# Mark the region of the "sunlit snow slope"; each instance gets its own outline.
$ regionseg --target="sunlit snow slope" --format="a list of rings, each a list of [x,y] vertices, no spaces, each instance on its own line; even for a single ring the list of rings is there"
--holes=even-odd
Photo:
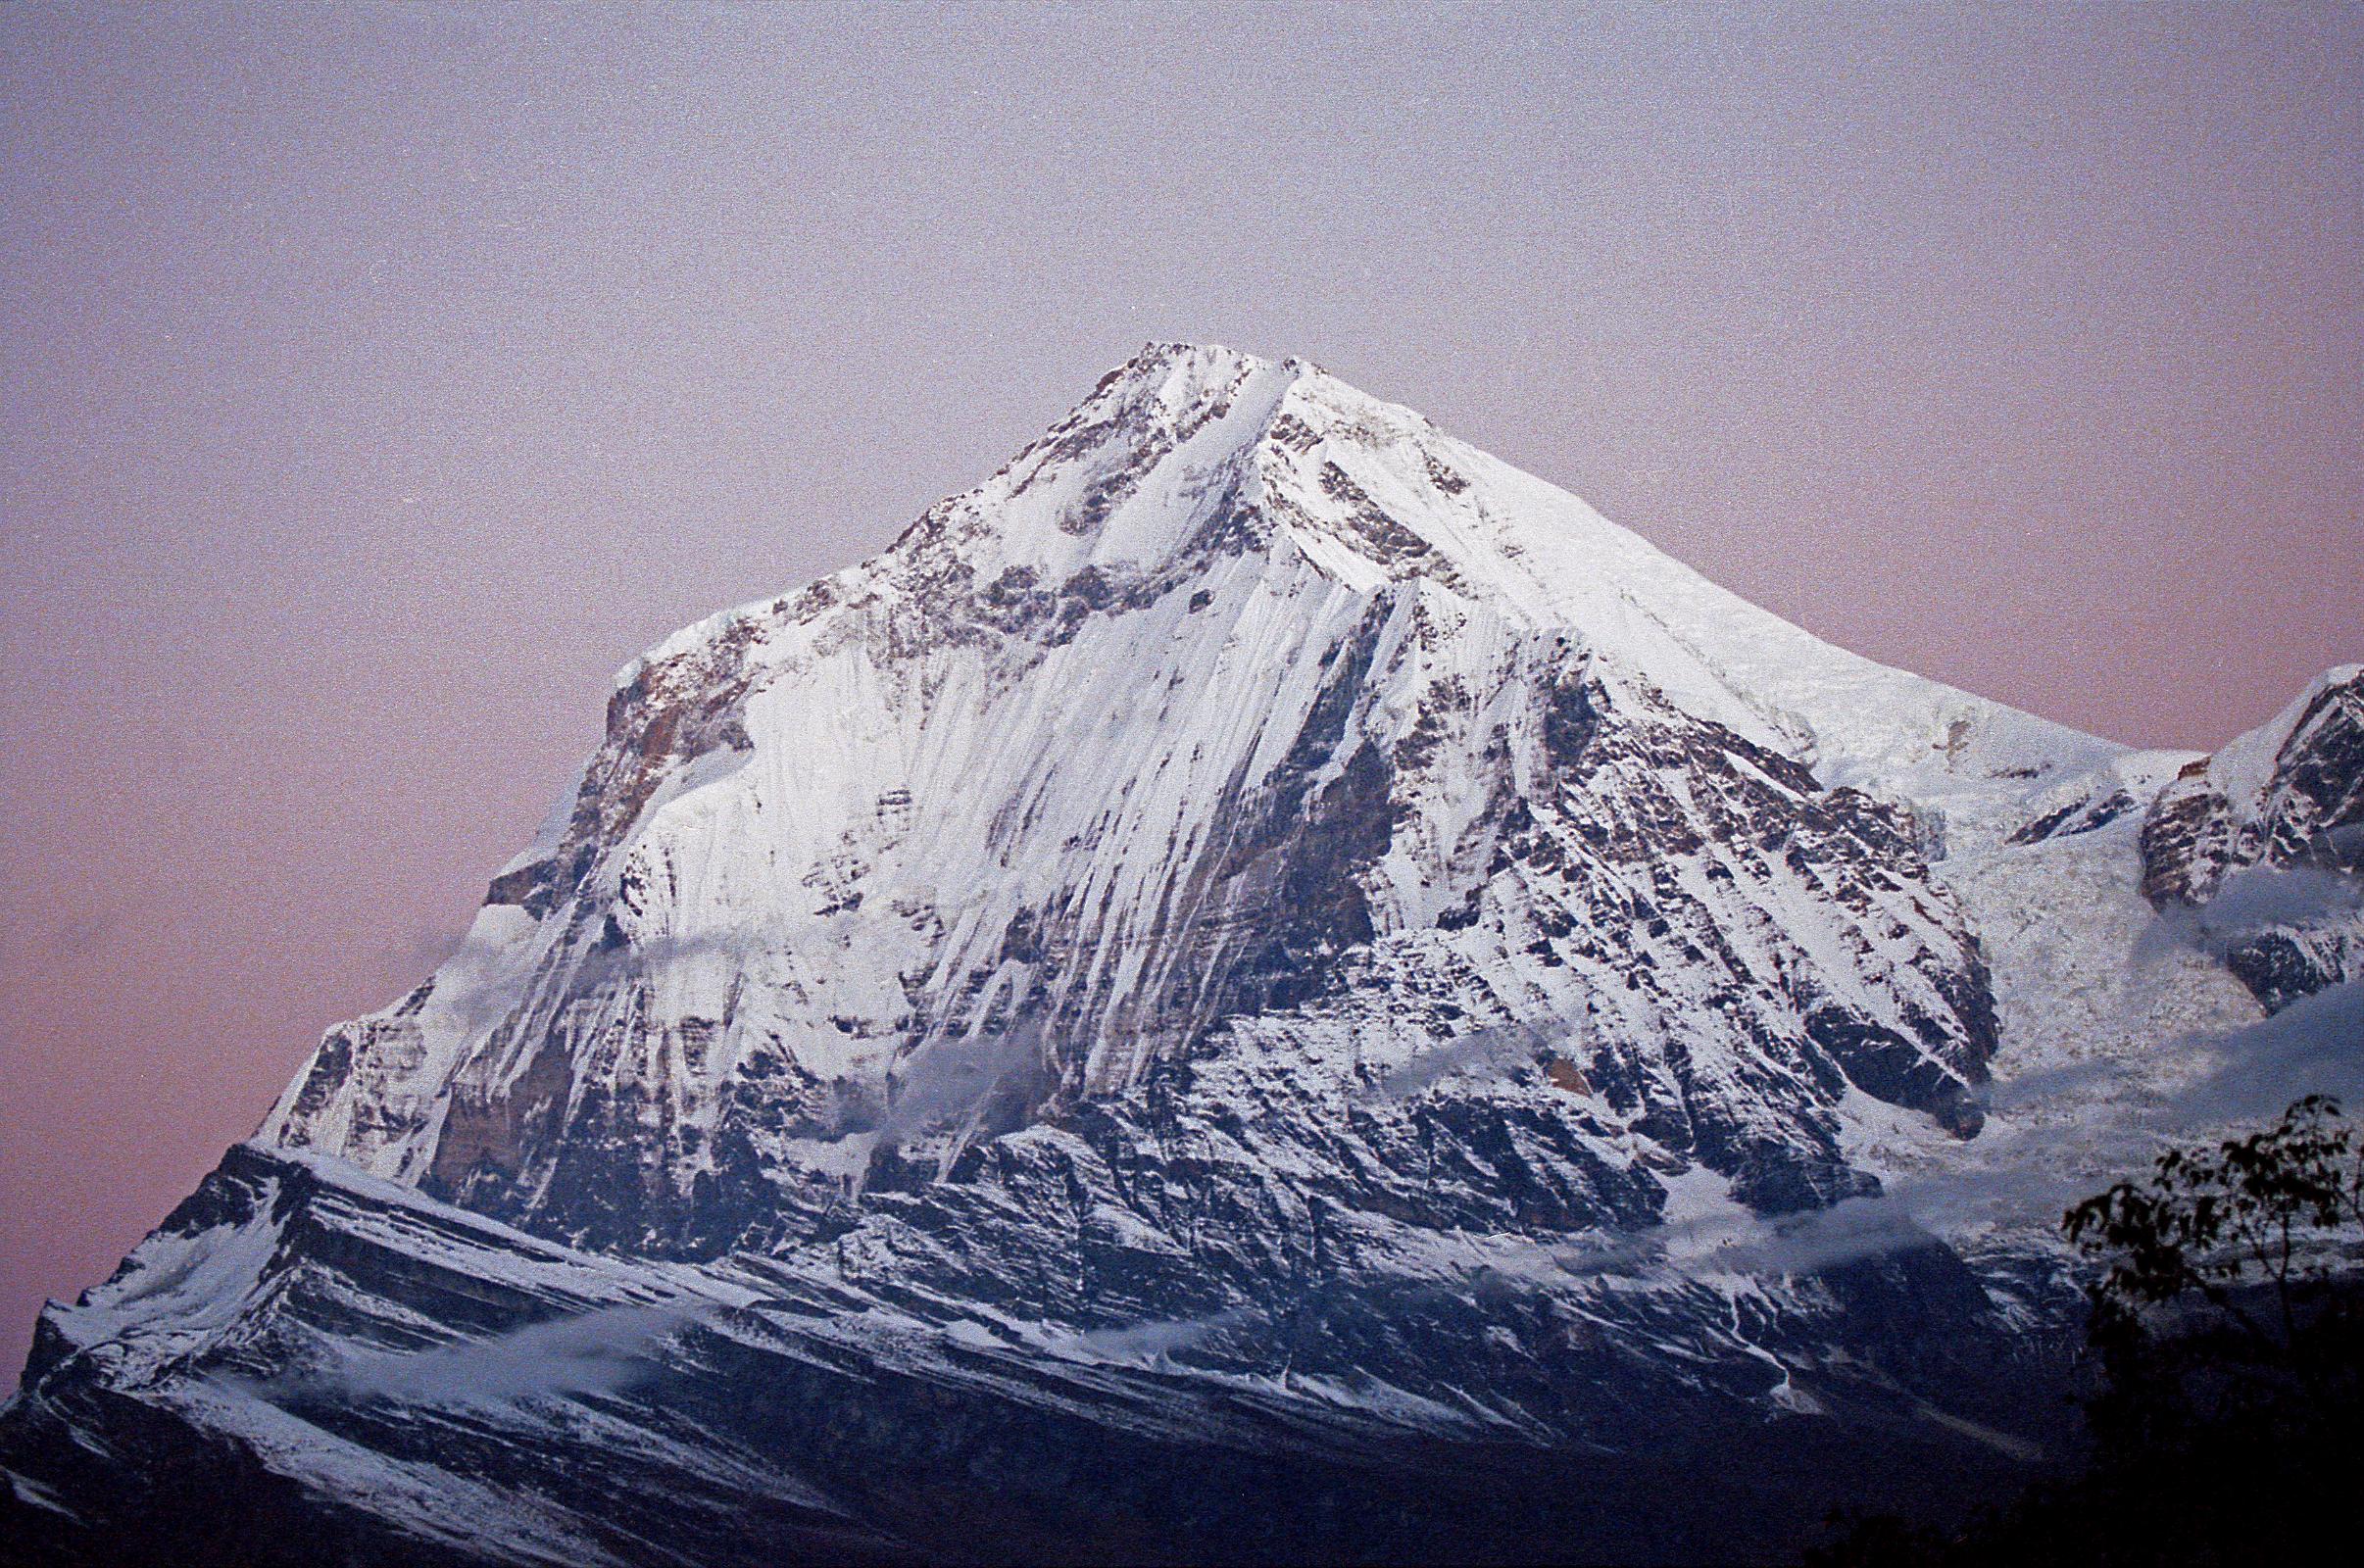
[[[1159,1061],[1285,1077],[1289,1095],[1339,1105],[1442,1040],[1532,1024],[1556,1176],[1566,1223],[1653,1208],[1655,1184],[1631,1172],[1707,1166],[1760,1207],[1798,1207],[1851,1189],[1836,1139],[1850,1089],[1965,1133],[1995,1030],[1989,978],[1956,900],[1927,863],[2018,825],[2023,798],[2112,755],[2103,743],[1837,650],[1716,588],[1579,502],[1315,369],[1214,349],[1154,344],[982,487],[936,506],[879,559],[688,629],[622,673],[602,745],[566,814],[499,877],[462,954],[396,1007],[332,1031],[263,1131],[574,1241],[704,1251],[814,1224],[869,1188],[947,1169],[975,1141],[1136,1090]]]

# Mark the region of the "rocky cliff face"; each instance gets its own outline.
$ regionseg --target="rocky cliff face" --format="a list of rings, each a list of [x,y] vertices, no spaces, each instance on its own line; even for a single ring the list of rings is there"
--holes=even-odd
[[[2192,914],[2220,950],[2231,968],[2269,1010],[2333,985],[2364,978],[2364,915],[2353,877],[2364,872],[2364,666],[2349,665],[2328,672],[2272,723],[2182,770],[2158,798],[2142,830],[2143,893],[2162,911]]]
[[[1356,1099],[1472,1032],[1521,1032],[1491,1074],[1551,1086],[1520,1112],[1553,1152],[1523,1159],[1541,1219],[1568,1230],[1654,1213],[1657,1171],[1709,1170],[1760,1209],[1807,1207],[1862,1187],[1839,1153],[1840,1106],[1857,1093],[1967,1134],[1995,1029],[1987,976],[1958,905],[1926,862],[1947,813],[1892,786],[1931,775],[1973,804],[2010,797],[2101,749],[2039,722],[1860,662],[1727,598],[1572,500],[1308,368],[1169,345],[1147,351],[984,487],[936,507],[876,562],[689,630],[627,671],[566,821],[499,876],[464,954],[396,1008],[333,1032],[264,1129],[267,1140],[320,1151],[572,1242],[697,1254],[815,1234],[878,1189],[920,1186],[1020,1128],[1080,1129],[1188,1083],[1278,1074],[1297,1113],[1274,1136],[1354,1140],[1354,1168],[1413,1191],[1434,1159],[1419,1109]]]
[[[461,954],[393,1008],[330,1031],[261,1130],[103,1290],[53,1313],[0,1439],[21,1512],[67,1538],[186,1542],[149,1472],[232,1478],[350,1536],[357,1555],[472,1549],[440,1530],[455,1508],[504,1520],[482,1555],[643,1560],[657,1540],[689,1561],[946,1553],[988,1517],[987,1556],[1213,1554],[1700,1556],[1711,1539],[1652,1534],[1650,1489],[1743,1453],[1796,1498],[1833,1499],[1909,1452],[1941,1476],[2021,1461],[2051,1436],[2043,1388],[2072,1299],[2027,1215],[1899,1204],[1899,1195],[2093,1174],[2071,1112],[1988,1097],[1988,1079],[2135,1061],[2168,1035],[2240,1024],[2268,1007],[2358,973],[2350,882],[2364,757],[2354,669],[2214,759],[2138,755],[1847,655],[1722,592],[1567,496],[1304,364],[1154,344],[983,486],[934,507],[875,561],[689,628],[623,671],[578,789],[491,888]],[[625,1310],[670,1313],[575,1380],[498,1377],[552,1326]],[[1812,1517],[1725,1488],[1713,1541],[1774,1551]],[[2259,870],[2318,877],[2304,910],[2230,920]],[[2133,961],[2161,910],[2198,925],[2161,977]]]

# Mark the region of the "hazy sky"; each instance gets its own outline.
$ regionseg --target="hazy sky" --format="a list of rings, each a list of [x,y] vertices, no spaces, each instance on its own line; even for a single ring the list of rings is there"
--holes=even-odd
[[[1724,583],[1861,652],[2135,743],[2209,746],[2270,715],[2317,669],[2364,650],[2364,7],[1699,8],[1674,14],[1425,4],[1407,7],[465,8],[0,9],[0,1350],[12,1377],[40,1296],[91,1285],[261,1114],[326,1022],[381,1004],[419,979],[596,738],[609,674],[674,625],[863,557],[936,497],[981,478],[1148,337],[1304,355],[1577,492]]]

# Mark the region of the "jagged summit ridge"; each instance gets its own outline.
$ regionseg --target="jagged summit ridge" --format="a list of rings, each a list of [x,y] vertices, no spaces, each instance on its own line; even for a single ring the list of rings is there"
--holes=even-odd
[[[2209,757],[2188,763],[2163,790],[2142,832],[2144,895],[2169,914],[2197,910],[2204,929],[2210,927],[2230,969],[2264,1006],[2277,1010],[2334,985],[2364,979],[2364,903],[2355,880],[2364,870],[2364,663],[2327,670],[2272,721]],[[2248,908],[2244,917],[2214,907],[2230,894],[2233,909]]]
[[[1789,1207],[1849,1190],[1837,1107],[1858,1093],[1971,1128],[1965,1098],[1995,1041],[1978,947],[1925,858],[2108,746],[1837,651],[1714,587],[1568,496],[1306,365],[1153,345],[982,486],[933,507],[882,556],[801,590],[702,622],[626,669],[571,807],[498,878],[460,956],[395,1008],[331,1032],[266,1124],[267,1135],[578,1240],[705,1250],[840,1216],[865,1191],[954,1169],[982,1140],[1145,1091],[1159,1063],[1188,1063],[1200,1083],[1252,1060],[1289,1061],[1301,1094],[1338,1104],[1439,1041],[1486,1027],[1544,1030],[1567,1086],[1554,1138],[1648,1142],[1670,1170],[1703,1159],[1748,1200]],[[1617,1207],[1597,1197],[1557,1204],[1565,1224],[1594,1224]]]
[[[948,550],[984,585],[1012,570],[1050,588],[1091,571],[1079,595],[1093,598],[1106,577],[1142,581],[1207,562],[1210,552],[1261,547],[1284,561],[1305,561],[1360,590],[1412,576],[1495,606],[1528,623],[1584,626],[1587,639],[1623,642],[1630,657],[1685,702],[1725,709],[1714,715],[1765,740],[1805,746],[1844,767],[1922,775],[1933,744],[1958,771],[1963,746],[1995,767],[2070,758],[2091,764],[2113,747],[1833,647],[1721,589],[1564,492],[1442,432],[1417,413],[1367,395],[1301,358],[1275,362],[1219,347],[1157,342],[1108,373],[1083,402],[984,484],[933,507],[886,555],[828,581],[859,591],[878,586],[906,558]],[[690,628],[652,653],[657,659],[789,607],[794,599],[759,602]]]

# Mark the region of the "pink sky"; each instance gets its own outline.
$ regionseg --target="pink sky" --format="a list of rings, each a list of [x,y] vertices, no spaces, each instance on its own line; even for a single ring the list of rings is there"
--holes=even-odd
[[[2364,654],[2364,10],[2079,5],[2031,12],[1700,9],[1688,18],[1545,16],[1519,7],[1032,11],[1017,6],[539,13],[509,9],[0,10],[0,1355],[14,1374],[40,1298],[93,1284],[259,1117],[325,1024],[385,1003],[422,976],[596,738],[608,675],[673,625],[865,556],[934,498],[979,479],[1149,337],[1304,355],[1575,491],[1709,574],[1846,646],[2133,743],[2209,746],[2270,715],[2318,668]]]

